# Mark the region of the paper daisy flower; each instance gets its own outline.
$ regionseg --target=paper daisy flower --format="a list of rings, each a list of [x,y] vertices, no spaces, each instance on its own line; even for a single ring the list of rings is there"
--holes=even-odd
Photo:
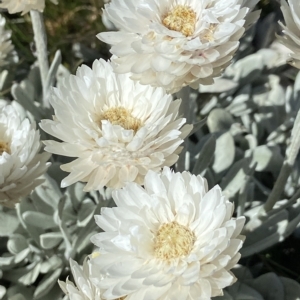
[[[14,48],[10,39],[11,37],[11,32],[6,30],[5,31],[5,26],[6,22],[5,18],[0,15],[0,67],[7,64],[8,62],[8,57],[13,50],[13,48]]]
[[[186,120],[178,117],[178,112],[180,100],[172,101],[172,96],[166,94],[162,88],[156,88],[145,86],[133,81],[126,75],[116,75],[113,71],[111,65],[103,60],[95,60],[92,69],[86,66],[79,67],[76,75],[66,78],[59,89],[55,89],[51,97],[50,102],[54,109],[55,115],[53,120],[43,120],[40,125],[43,130],[63,141],[45,141],[46,151],[64,156],[75,157],[75,160],[60,167],[65,171],[70,173],[62,182],[62,188],[79,181],[86,182],[85,191],[98,190],[105,186],[116,188],[122,187],[127,182],[134,181],[143,185],[144,177],[148,170],[160,171],[163,166],[171,166],[177,161],[183,139],[191,130],[191,125],[183,126]]]
[[[286,1],[281,1],[281,8],[284,18],[286,25],[280,22],[279,23],[283,29],[283,35],[278,37],[281,43],[283,44],[293,52],[289,54],[290,58],[287,62],[296,67],[300,69],[300,4],[299,0],[288,0],[289,6]]]
[[[105,4],[104,15],[121,31],[117,32],[102,32],[97,37],[101,40],[112,45],[111,53],[115,55],[113,59],[115,71],[119,73],[133,72],[131,78],[138,81],[142,84],[165,87],[169,92],[175,92],[188,85],[197,89],[200,84],[212,84],[215,77],[220,75],[221,71],[228,65],[239,44],[239,40],[248,24],[256,20],[257,13],[248,14],[259,0],[169,0],[165,1],[153,0],[112,0],[109,4]]]
[[[22,16],[23,15],[27,13],[31,10],[36,10],[42,12],[44,12],[43,11],[45,7],[45,0],[1,0],[0,7],[1,8],[7,9],[10,14],[12,14],[22,12]],[[55,4],[57,4],[57,0],[50,0]]]
[[[64,293],[68,296],[70,300],[98,300],[102,299],[100,289],[94,286],[90,279],[92,272],[92,266],[90,263],[89,259],[85,259],[82,267],[78,265],[77,261],[70,259],[70,266],[72,274],[74,278],[75,284],[67,278],[66,282],[58,281],[59,284]]]
[[[92,241],[99,249],[101,255],[92,259],[91,263],[98,267],[99,276],[103,276],[102,280],[98,282],[100,288],[105,290],[103,297],[109,299],[126,296],[128,300],[137,299],[149,299],[153,300],[178,299],[182,300],[195,299],[207,300],[222,294],[222,289],[236,281],[235,277],[229,270],[236,264],[240,257],[239,251],[243,243],[243,237],[239,235],[244,224],[244,217],[233,219],[233,204],[226,199],[218,185],[208,191],[205,179],[200,176],[194,176],[187,172],[179,173],[172,173],[169,168],[165,168],[161,174],[150,171],[145,177],[144,188],[134,183],[128,183],[124,188],[113,192],[113,197],[117,206],[113,208],[102,208],[101,215],[95,215],[96,222],[104,231],[92,237]]]
[[[48,153],[39,153],[41,148],[40,137],[38,130],[36,130],[35,125],[30,123],[28,119],[21,120],[20,116],[11,105],[0,107],[0,204],[9,207],[13,207],[19,201],[21,197],[26,196],[37,186],[44,181],[39,177],[45,173],[50,163],[46,163],[50,156]]]

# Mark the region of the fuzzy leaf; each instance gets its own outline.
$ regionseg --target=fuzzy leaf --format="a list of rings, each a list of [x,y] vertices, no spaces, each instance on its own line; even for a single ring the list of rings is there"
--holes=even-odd
[[[14,232],[18,227],[19,225],[19,221],[17,217],[14,213],[0,211],[0,236],[8,236]]]
[[[40,235],[40,243],[42,248],[47,249],[51,249],[57,246],[63,239],[62,234],[59,232],[49,232],[51,233],[47,233]]]
[[[214,135],[212,135],[205,143],[202,148],[201,147],[200,153],[192,172],[193,174],[197,175],[203,172],[209,165],[213,159],[216,145],[216,139]]]
[[[59,268],[54,271],[45,275],[45,276],[39,284],[36,289],[34,293],[34,299],[39,299],[46,295],[52,288],[56,283],[57,285],[57,281],[62,271],[62,268]]]
[[[57,225],[54,221],[53,216],[51,216],[38,212],[28,211],[22,214],[23,218],[26,223],[39,228],[42,229],[48,229],[57,227]]]
[[[22,235],[18,234],[13,234],[15,235],[11,235],[9,241],[8,239],[7,247],[9,251],[13,254],[17,254],[19,253],[28,247],[28,243],[27,241]]]
[[[217,138],[216,143],[215,157],[212,169],[217,173],[220,173],[224,171],[229,168],[232,164],[234,160],[235,154],[235,149],[234,140],[230,132],[225,132]]]

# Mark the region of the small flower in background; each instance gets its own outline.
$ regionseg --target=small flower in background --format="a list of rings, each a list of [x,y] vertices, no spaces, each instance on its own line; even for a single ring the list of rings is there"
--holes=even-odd
[[[90,279],[92,270],[92,266],[88,258],[86,258],[83,263],[83,267],[79,266],[77,262],[71,259],[70,260],[70,266],[73,277],[76,285],[67,278],[66,282],[58,281],[59,284],[64,293],[69,297],[69,300],[98,300],[102,299],[100,290],[92,283]]]
[[[113,192],[113,197],[117,206],[113,208],[102,208],[101,215],[95,215],[96,223],[105,231],[92,237],[92,241],[99,249],[100,255],[90,260],[103,278],[96,283],[104,291],[103,296],[106,300],[125,296],[129,299],[178,299],[182,300],[193,299],[200,299],[207,300],[222,293],[222,289],[234,283],[236,279],[229,270],[236,264],[240,257],[239,250],[242,246],[244,238],[239,235],[244,225],[245,217],[232,218],[233,210],[233,204],[226,199],[218,185],[208,191],[205,179],[186,172],[173,174],[169,168],[165,168],[161,174],[149,171],[145,178],[144,188],[134,183],[129,183],[122,189]]]
[[[22,16],[23,15],[27,13],[31,10],[36,10],[42,12],[44,12],[43,11],[45,7],[45,0],[1,0],[0,7],[1,8],[7,9],[10,14],[12,14],[22,12]],[[54,4],[58,4],[57,0],[51,0]]]
[[[289,6],[286,1],[281,1],[281,8],[284,18],[286,25],[279,21],[279,23],[283,29],[283,35],[278,37],[281,43],[283,44],[293,52],[289,54],[290,57],[287,62],[295,67],[300,69],[300,4],[299,0],[288,0]]]
[[[149,84],[153,86],[160,86],[173,93],[188,85],[194,88],[198,88],[199,84],[212,84],[215,77],[219,76],[222,70],[229,64],[232,57],[239,45],[239,41],[249,23],[254,22],[258,16],[257,12],[249,15],[249,13],[259,0],[246,1],[240,0],[231,1],[225,0],[208,0],[204,1],[194,0],[171,0],[165,1],[149,0],[145,1],[137,0],[113,0],[105,6],[104,15],[121,31],[117,32],[102,32],[97,37],[101,40],[112,45],[111,53],[115,55],[113,59],[115,72],[121,73],[132,72],[131,78],[138,81],[142,84]]]
[[[136,182],[143,185],[145,173],[149,170],[160,171],[162,167],[174,165],[178,158],[178,154],[181,150],[180,145],[191,129],[192,125],[185,125],[185,119],[177,117],[180,100],[173,101],[172,96],[165,93],[164,89],[141,85],[131,80],[128,75],[116,75],[113,71],[111,64],[101,60],[95,60],[92,69],[86,66],[79,67],[75,76],[71,75],[62,82],[60,89],[55,89],[50,100],[55,112],[53,120],[43,120],[40,125],[43,130],[61,140],[63,142],[45,141],[45,150],[55,154],[77,158],[73,161],[60,167],[64,170],[71,173],[62,182],[62,187],[68,186],[78,181],[86,182],[85,191],[98,190],[105,186],[116,188],[124,186],[126,182]]]
[[[11,32],[7,30],[5,30],[5,27],[6,21],[4,17],[0,15],[0,67],[5,65],[8,63],[8,59],[7,59],[9,55],[13,50],[14,48],[10,39],[11,37]]]
[[[0,193],[0,203],[1,205],[13,208],[16,203],[18,203],[21,197],[26,196],[37,186],[44,181],[39,177],[46,172],[50,163],[46,163],[50,156],[48,153],[37,153],[40,151],[41,147],[39,131],[35,129],[35,124],[31,124],[28,119],[21,120],[20,116],[11,105],[0,106]]]

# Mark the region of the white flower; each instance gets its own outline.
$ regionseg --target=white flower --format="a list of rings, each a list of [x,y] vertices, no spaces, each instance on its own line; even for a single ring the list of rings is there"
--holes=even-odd
[[[283,29],[283,36],[278,37],[282,44],[283,44],[294,53],[289,54],[290,57],[287,62],[296,67],[300,69],[300,4],[299,0],[288,0],[289,6],[285,1],[281,0],[281,8],[284,18],[286,25],[285,25],[280,22],[279,23]]]
[[[39,177],[45,173],[50,163],[46,163],[50,156],[48,153],[43,153],[39,154],[41,147],[39,132],[35,129],[35,124],[31,124],[28,119],[21,120],[20,116],[10,104],[6,106],[0,107],[0,204],[9,207],[13,207],[20,199],[20,197],[26,196],[37,186],[44,181]]]
[[[133,72],[131,78],[145,84],[164,87],[171,92],[175,92],[188,85],[197,89],[200,84],[212,84],[215,77],[220,75],[221,71],[228,65],[239,44],[239,40],[247,26],[257,18],[258,13],[248,14],[259,0],[168,0],[164,1],[158,0],[113,0],[105,6],[104,15],[121,31],[117,32],[102,32],[97,37],[101,40],[112,45],[111,51],[113,55],[114,68],[117,73]]]
[[[70,300],[98,300],[102,299],[100,289],[94,286],[90,279],[92,272],[92,267],[93,267],[88,259],[85,259],[82,267],[80,267],[76,261],[70,259],[70,265],[72,274],[76,285],[67,278],[66,282],[58,281],[59,284],[64,293],[67,294]]]
[[[5,27],[6,21],[4,17],[0,15],[0,67],[7,64],[8,62],[8,57],[11,52],[12,52],[14,47],[13,46],[11,42],[11,32],[6,30],[5,31]]]
[[[1,0],[0,7],[1,8],[7,9],[10,14],[12,14],[22,12],[22,16],[23,15],[27,13],[31,10],[36,10],[42,12],[44,12],[43,11],[45,7],[45,0]],[[57,0],[50,0],[55,4],[57,4]]]
[[[192,299],[207,300],[222,293],[223,288],[230,285],[235,281],[235,277],[229,270],[236,264],[240,257],[238,250],[242,247],[243,237],[239,235],[244,223],[244,216],[233,220],[233,204],[226,199],[218,185],[208,192],[205,178],[187,173],[172,173],[169,168],[164,168],[162,175],[149,171],[145,178],[144,189],[134,183],[128,183],[124,189],[113,191],[113,197],[118,207],[113,208],[102,208],[101,215],[95,216],[96,222],[104,231],[92,237],[92,241],[99,249],[100,255],[92,259],[91,263],[98,267],[98,274],[104,276],[102,280],[98,281],[99,287],[106,290],[103,294],[103,298],[110,299],[127,295],[127,300],[146,299],[156,300],[175,299],[185,300]]]
[[[153,88],[149,86],[144,86],[129,79],[128,75],[116,75],[113,71],[111,65],[103,60],[95,60],[92,69],[86,66],[78,68],[76,75],[66,78],[59,89],[55,89],[50,100],[55,112],[54,120],[42,120],[41,128],[48,133],[63,141],[62,143],[55,141],[46,141],[46,151],[57,154],[77,158],[73,161],[62,166],[63,170],[71,173],[62,182],[62,188],[79,181],[86,182],[85,191],[98,190],[105,186],[115,188],[122,187],[127,182],[134,181],[142,185],[146,174],[149,169],[159,172],[163,166],[171,166],[177,161],[183,139],[191,129],[191,125],[183,126],[186,120],[178,117],[178,111],[180,100],[172,101],[172,96],[166,94],[162,88]]]

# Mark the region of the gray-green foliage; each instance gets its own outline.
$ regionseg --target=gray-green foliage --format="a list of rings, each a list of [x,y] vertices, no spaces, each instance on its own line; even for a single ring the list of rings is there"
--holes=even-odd
[[[8,287],[4,299],[44,299],[59,299],[62,293],[56,282],[59,277],[63,278],[67,277],[69,270],[69,257],[81,262],[85,256],[93,251],[90,238],[96,231],[96,225],[94,221],[94,214],[100,212],[101,206],[109,206],[113,204],[104,190],[101,194],[97,192],[87,193],[83,192],[83,184],[78,183],[62,191],[55,180],[47,175],[44,183],[37,188],[29,197],[22,199],[21,203],[17,206],[16,211],[3,209],[0,212],[0,240],[1,250],[0,263],[1,275],[3,282],[0,286],[0,293],[4,294],[4,286]]]
[[[271,49],[263,49],[237,61],[227,68],[221,78],[217,79],[213,86],[200,86],[197,103],[200,118],[207,118],[207,124],[194,134],[194,142],[189,144],[189,165],[192,173],[204,175],[207,179],[210,187],[219,184],[231,201],[235,202],[236,211],[237,215],[246,215],[247,221],[243,233],[247,237],[241,252],[244,257],[258,253],[283,240],[294,231],[300,221],[300,203],[296,192],[299,188],[299,161],[294,167],[282,194],[277,196],[281,199],[273,209],[267,213],[262,213],[264,205],[272,189],[281,169],[284,159],[286,150],[290,142],[291,131],[299,106],[300,72],[296,78],[294,86],[284,76],[280,76],[282,65],[282,59],[279,52]],[[288,82],[284,86],[282,82]]]

